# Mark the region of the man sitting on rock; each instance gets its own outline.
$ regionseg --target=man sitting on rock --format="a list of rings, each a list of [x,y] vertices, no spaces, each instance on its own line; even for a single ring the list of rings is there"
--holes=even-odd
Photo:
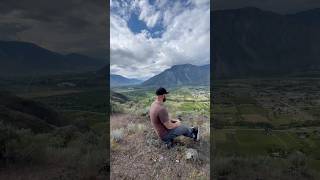
[[[199,139],[199,131],[197,127],[189,127],[185,125],[181,124],[181,121],[177,119],[169,119],[168,111],[167,110],[164,106],[164,102],[166,101],[166,94],[170,93],[168,92],[167,92],[165,88],[160,87],[160,88],[156,90],[156,99],[152,104],[150,108],[149,114],[150,116],[151,122],[158,136],[165,142],[167,147],[169,148],[173,147],[173,139],[181,135],[192,138],[196,141],[200,140]]]

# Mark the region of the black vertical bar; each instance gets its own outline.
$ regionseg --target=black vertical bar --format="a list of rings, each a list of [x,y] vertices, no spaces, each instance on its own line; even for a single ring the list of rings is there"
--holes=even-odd
[[[214,48],[213,44],[214,38],[213,39],[214,35],[213,36],[214,31],[213,24],[214,24],[213,19],[213,9],[214,4],[213,0],[211,0],[210,3],[210,179],[213,179],[214,165],[214,153],[215,145],[213,135],[214,130],[213,125],[214,121],[213,116],[213,112],[214,94],[213,88],[214,86],[214,71],[213,73],[214,67],[214,61],[213,54]]]
[[[107,62],[106,75],[107,81],[106,79],[107,84],[106,89],[106,111],[107,125],[106,129],[107,143],[107,162],[108,179],[110,179],[110,163],[111,159],[110,152],[110,111],[110,0],[106,0],[106,35],[107,41],[106,45],[107,53],[106,52],[107,58]]]

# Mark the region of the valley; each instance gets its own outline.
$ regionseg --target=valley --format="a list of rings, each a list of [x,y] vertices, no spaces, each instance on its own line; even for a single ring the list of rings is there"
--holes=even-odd
[[[214,94],[212,114],[214,131],[212,136],[214,161],[213,164],[217,168],[214,175],[217,179],[228,177],[228,178],[237,177],[241,179],[245,179],[249,177],[257,177],[262,175],[268,179],[281,178],[287,179],[295,177],[301,179],[318,179],[320,167],[320,155],[319,151],[320,141],[320,116],[319,111],[320,103],[319,78],[261,78],[255,79],[215,80]],[[266,172],[265,166],[276,171]],[[253,169],[249,168],[254,164],[258,165]],[[230,170],[226,172],[226,168]]]
[[[107,81],[104,72],[92,72],[88,73],[78,73],[55,75],[49,75],[38,77],[24,77],[7,79],[1,83],[0,87],[1,91],[0,96],[0,131],[2,135],[1,147],[3,147],[0,160],[2,169],[5,170],[0,173],[0,179],[18,179],[22,176],[32,179],[47,179],[49,173],[51,179],[76,179],[87,178],[103,179],[107,177],[109,172],[107,168],[109,165],[107,157],[109,125],[107,110]]]

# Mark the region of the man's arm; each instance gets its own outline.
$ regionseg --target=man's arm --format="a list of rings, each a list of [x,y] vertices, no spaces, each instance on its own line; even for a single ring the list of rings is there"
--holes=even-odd
[[[162,124],[164,124],[164,126],[168,129],[173,129],[181,125],[181,122],[180,121],[175,119],[174,121],[170,120],[169,117],[167,110],[164,108],[160,110],[159,113],[159,117]]]
[[[175,123],[176,122],[180,122],[180,120],[178,119],[171,119],[171,122]]]
[[[181,124],[181,122],[179,121],[171,122],[173,121],[166,121],[164,124],[167,129],[173,129],[180,126]]]

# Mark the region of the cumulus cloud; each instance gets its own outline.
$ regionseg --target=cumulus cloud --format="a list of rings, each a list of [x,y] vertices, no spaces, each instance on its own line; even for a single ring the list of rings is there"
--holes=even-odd
[[[107,14],[105,1],[97,0],[68,0],[70,1],[58,0],[54,1],[48,0],[30,0],[26,1],[6,0],[1,0],[0,5],[0,40],[11,40],[32,42],[45,48],[61,53],[78,53],[101,58],[107,58],[107,44],[108,46],[107,35],[108,31],[107,26]]]
[[[156,11],[155,6],[150,5],[148,0],[142,0],[138,1],[135,1],[140,10],[140,12],[139,19],[145,21],[147,26],[150,27],[154,27],[160,17],[160,12],[158,11]]]
[[[187,1],[183,4],[182,1],[168,1],[165,5],[164,1],[156,0],[152,5],[147,1],[133,1],[129,2],[132,6],[127,13],[138,13],[140,20],[144,21],[148,28],[139,33],[135,33],[131,31],[127,24],[127,17],[117,11],[111,11],[110,24],[111,73],[118,74],[128,77],[135,78],[146,79],[151,77],[174,65],[181,64],[187,64],[202,65],[210,63],[210,9],[209,0],[203,1]],[[164,29],[160,37],[152,37],[149,33],[155,33],[147,29],[155,26],[156,24],[160,24]]]

